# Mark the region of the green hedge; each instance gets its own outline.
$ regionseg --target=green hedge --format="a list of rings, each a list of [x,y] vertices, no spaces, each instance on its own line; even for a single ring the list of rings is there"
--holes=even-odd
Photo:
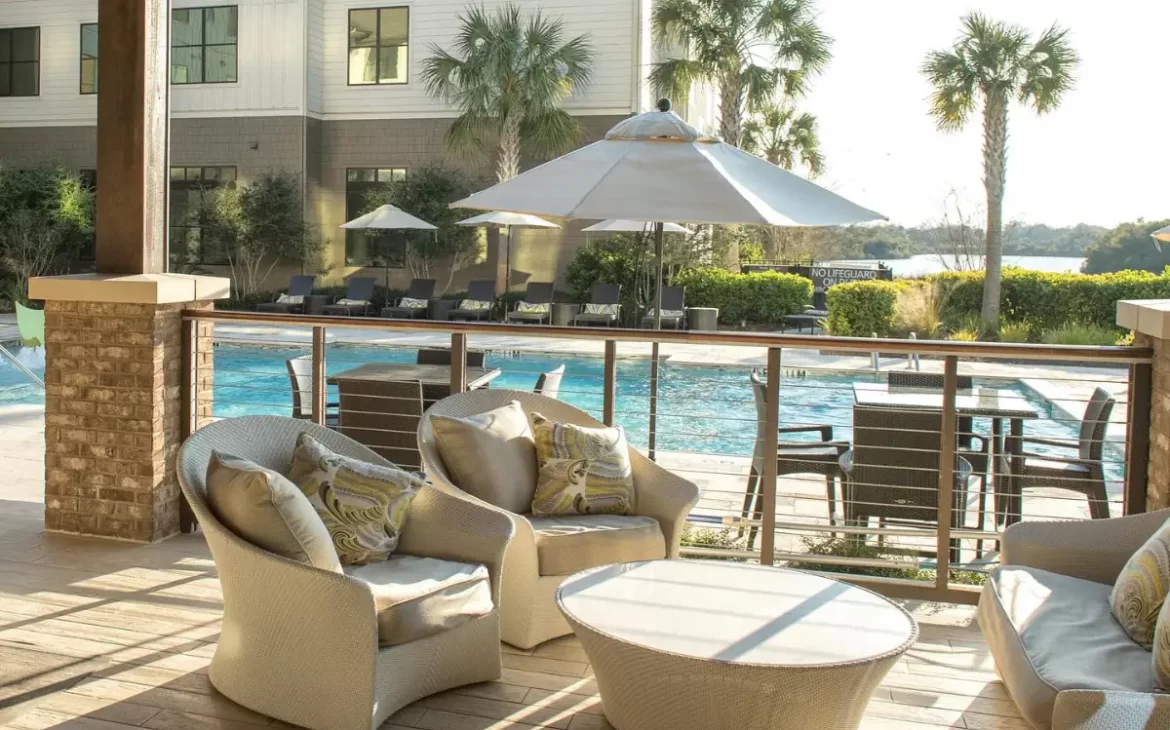
[[[843,336],[868,337],[875,333],[880,337],[889,336],[894,325],[897,301],[900,285],[894,282],[877,280],[867,280],[835,285],[827,290],[827,305],[828,309],[827,328],[831,334]]]
[[[1126,299],[1170,299],[1170,268],[1159,275],[1144,271],[1125,271],[1101,274],[1062,274],[1007,268],[1003,272],[1002,317],[1007,321],[1028,321],[1037,332],[1057,329],[1070,322],[1116,328],[1116,301]],[[973,272],[947,272],[931,276],[945,291],[944,318],[951,323],[979,313],[982,301],[983,271]]]
[[[686,305],[692,307],[718,307],[720,321],[728,325],[747,324],[781,324],[786,316],[801,312],[811,302],[813,289],[811,281],[797,275],[772,272],[737,274],[714,268],[698,268],[683,271],[674,278],[673,285],[686,287]]]

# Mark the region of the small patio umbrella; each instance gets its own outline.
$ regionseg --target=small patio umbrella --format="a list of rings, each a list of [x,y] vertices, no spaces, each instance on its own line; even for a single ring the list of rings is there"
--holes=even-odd
[[[655,222],[647,221],[609,219],[582,229],[585,232],[642,232],[653,228]],[[690,229],[676,223],[663,222],[663,229],[665,233],[691,233]]]
[[[376,209],[340,226],[343,229],[417,230],[425,230],[438,231],[437,227],[410,214],[390,204],[385,204]],[[384,267],[385,287],[389,292],[389,268],[383,256]]]
[[[1156,246],[1160,252],[1162,242],[1170,242],[1170,226],[1167,226],[1152,233],[1151,236],[1154,240]]]
[[[502,229],[507,240],[505,282],[504,298],[506,303],[510,285],[511,228],[516,227],[539,228],[561,228],[558,224],[548,221],[534,215],[501,211],[494,211],[458,221],[457,225],[472,227],[496,227]]]

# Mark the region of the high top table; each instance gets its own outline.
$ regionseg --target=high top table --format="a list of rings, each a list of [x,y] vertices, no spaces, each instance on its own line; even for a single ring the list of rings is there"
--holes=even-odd
[[[557,603],[590,658],[608,721],[619,730],[856,730],[874,689],[918,636],[917,624],[905,609],[866,589],[801,571],[719,561],[661,560],[609,565],[572,575],[558,588]]]

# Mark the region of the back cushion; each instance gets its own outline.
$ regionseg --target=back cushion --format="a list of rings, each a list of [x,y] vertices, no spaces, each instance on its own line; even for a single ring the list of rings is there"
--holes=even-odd
[[[462,490],[488,503],[514,513],[525,513],[529,511],[537,481],[537,461],[535,444],[527,416],[517,400],[485,413],[464,417],[432,416],[431,421],[436,447],[453,482]]]
[[[303,492],[283,475],[238,457],[213,452],[208,467],[206,479],[209,506],[220,521],[238,536],[263,549],[290,559],[335,572],[343,570],[328,530]]]

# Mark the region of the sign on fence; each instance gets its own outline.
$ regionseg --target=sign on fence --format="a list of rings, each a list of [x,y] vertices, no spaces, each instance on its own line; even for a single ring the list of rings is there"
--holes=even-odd
[[[825,293],[827,289],[837,284],[873,279],[892,280],[892,270],[879,264],[878,268],[823,265],[773,264],[746,264],[741,266],[741,270],[746,273],[773,271],[796,274],[810,280],[814,288],[814,309],[825,309]]]

